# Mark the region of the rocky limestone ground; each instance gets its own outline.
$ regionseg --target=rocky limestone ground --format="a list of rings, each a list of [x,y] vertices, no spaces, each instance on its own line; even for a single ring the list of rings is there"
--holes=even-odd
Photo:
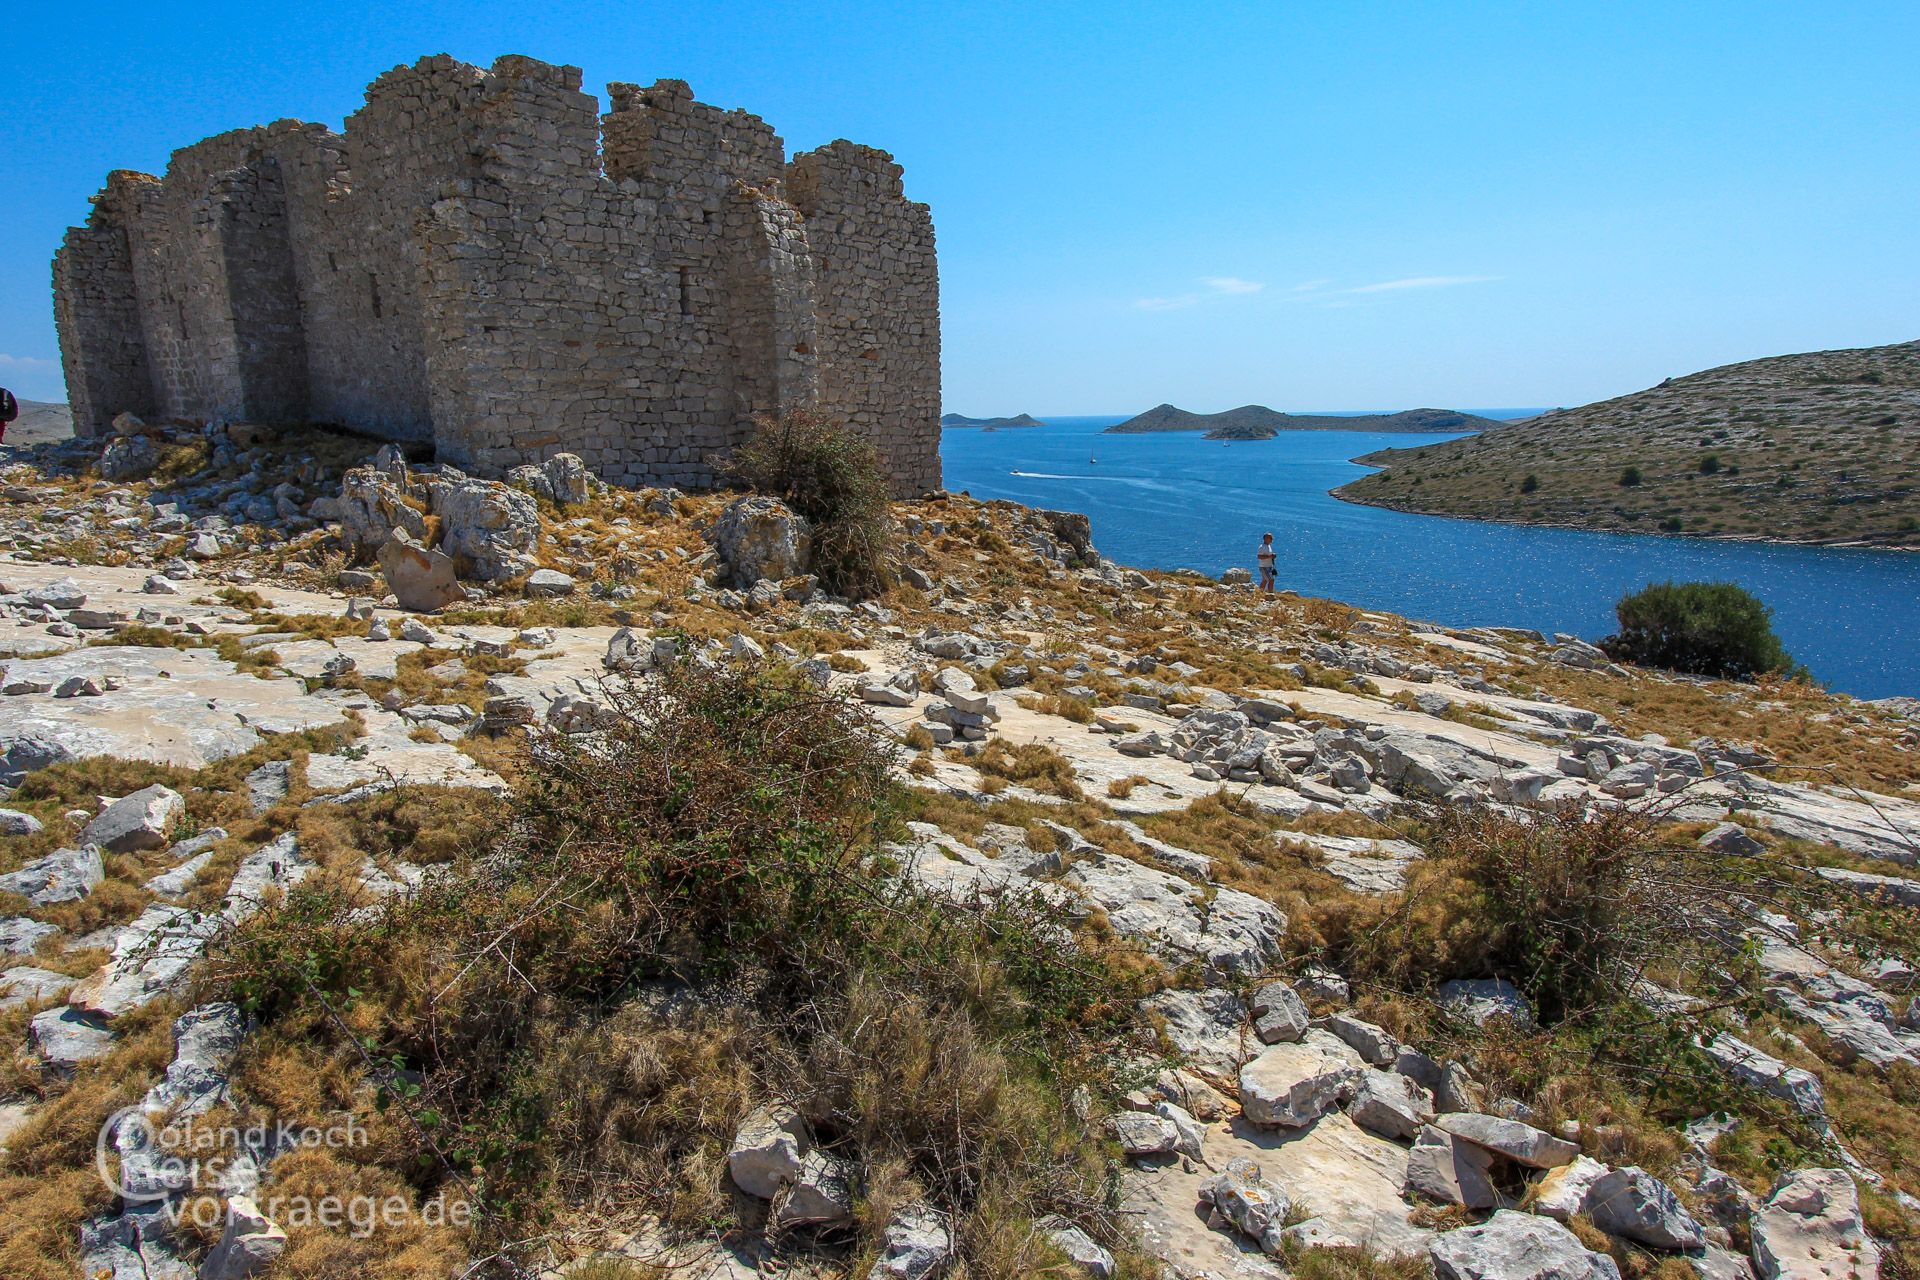
[[[1035,1225],[1051,1263],[1088,1273],[1191,1277],[1280,1276],[1342,1258],[1346,1274],[1470,1276],[1871,1276],[1920,1220],[1920,1010],[1912,996],[1920,915],[1920,706],[1862,703],[1802,686],[1717,684],[1619,668],[1575,637],[1445,627],[1100,560],[1082,518],[948,496],[897,505],[899,586],[877,601],[833,600],[807,574],[805,525],[769,499],[604,490],[564,456],[498,485],[338,436],[127,424],[111,440],[35,446],[0,475],[0,949],[0,1019],[16,1047],[0,1108],[6,1261],[20,1273],[165,1277],[270,1274],[290,1242],[310,1258],[317,1225],[275,1222],[262,1206],[299,1176],[298,1152],[261,1150],[202,1231],[170,1227],[154,1203],[107,1196],[92,1175],[92,1117],[129,1104],[178,1119],[235,1105],[277,1044],[233,1004],[187,1001],[207,941],[311,876],[341,877],[368,911],[418,891],[451,855],[447,831],[486,813],[518,781],[526,733],[595,734],[622,686],[677,659],[784,663],[865,706],[918,804],[894,853],[901,877],[957,903],[1032,894],[1073,926],[1131,947],[1150,978],[1108,1098],[1076,1098],[1081,1120],[1109,1135],[1121,1235],[1100,1239],[1065,1218]],[[1516,1064],[1566,1051],[1514,981],[1470,960],[1394,988],[1336,970],[1336,918],[1424,910],[1445,813],[1517,817],[1633,811],[1671,839],[1810,886],[1797,915],[1747,904],[1698,921],[1739,941],[1760,996],[1725,1008],[1651,970],[1639,989],[1644,1018],[1708,1068],[1697,1089],[1586,1094]],[[813,1150],[804,1122],[774,1109],[743,1120],[724,1176],[798,1230],[851,1222],[860,1174]],[[531,1251],[555,1274],[611,1257],[723,1276],[838,1265],[736,1236],[704,1242],[586,1207]],[[940,1214],[906,1205],[888,1223],[872,1277],[943,1275],[954,1244]],[[460,1238],[426,1232],[408,1246],[461,1267]],[[120,1128],[122,1181],[144,1166]]]

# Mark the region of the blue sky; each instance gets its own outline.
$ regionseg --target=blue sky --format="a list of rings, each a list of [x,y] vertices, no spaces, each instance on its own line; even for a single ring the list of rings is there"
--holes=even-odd
[[[1920,338],[1920,3],[1482,3],[932,4],[169,4],[101,2],[84,7],[21,5],[10,22],[0,100],[0,380],[30,398],[62,398],[48,286],[50,255],[111,167],[161,170],[169,151],[215,131],[289,116],[338,124],[380,70],[437,51],[484,63],[506,51],[582,65],[592,91],[615,79],[686,78],[702,100],[763,114],[796,151],[842,136],[890,149],[906,166],[909,195],[932,203],[941,252],[947,408],[965,412],[1128,413],[1164,400],[1207,411],[1255,401],[1291,409],[1579,404],[1731,359]]]

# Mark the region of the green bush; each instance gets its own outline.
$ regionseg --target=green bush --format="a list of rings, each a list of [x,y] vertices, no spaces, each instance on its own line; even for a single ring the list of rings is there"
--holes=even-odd
[[[953,1217],[966,1275],[1025,1275],[1035,1219],[1063,1213],[1118,1247],[1122,1242],[1107,1190],[1116,1183],[1098,1128],[1078,1120],[1067,1099],[1078,1084],[1109,1094],[1105,1062],[1117,1019],[1139,993],[1095,951],[1080,948],[1062,911],[1036,895],[930,896],[896,875],[903,794],[891,779],[892,751],[848,696],[818,691],[788,671],[751,662],[708,667],[683,659],[643,683],[614,687],[594,736],[534,732],[522,782],[483,843],[410,893],[365,910],[338,883],[318,875],[213,944],[206,991],[239,1000],[286,1044],[301,1039],[352,1065],[375,1058],[380,1108],[414,1116],[371,1160],[409,1176],[424,1196],[456,1182],[485,1216],[471,1247],[512,1258],[531,1228],[574,1205],[620,1202],[694,1238],[752,1228],[725,1175],[727,1146],[747,1109],[778,1098],[802,1111],[820,1148],[845,1161],[869,1211],[836,1241],[869,1252],[890,1206],[925,1197]]]
[[[1620,630],[1599,643],[1617,661],[1705,676],[1745,679],[1768,673],[1800,674],[1771,628],[1771,611],[1762,601],[1734,583],[1664,583],[1651,584],[1622,598],[1615,607]]]
[[[1523,480],[1520,486],[1520,492],[1524,494],[1530,494],[1537,491],[1541,485],[1537,475],[1530,472]]]
[[[853,428],[814,411],[798,410],[778,418],[759,418],[755,434],[732,454],[728,467],[733,478],[760,493],[780,498],[812,524],[814,570],[828,591],[857,598],[878,594],[890,585],[889,555],[892,537],[888,487],[878,452],[870,440]]]
[[[1617,483],[1622,487],[1638,487],[1642,482],[1642,474],[1636,466],[1629,466],[1624,468]]]
[[[1717,473],[1721,468],[1721,463],[1717,455],[1713,453],[1708,453],[1699,460],[1698,467],[1698,472],[1703,475],[1711,475]]]

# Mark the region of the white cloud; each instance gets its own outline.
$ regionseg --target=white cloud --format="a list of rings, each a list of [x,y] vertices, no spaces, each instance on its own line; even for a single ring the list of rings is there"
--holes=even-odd
[[[1193,292],[1169,296],[1138,298],[1133,305],[1138,309],[1152,311],[1166,311],[1188,308],[1216,297],[1255,294],[1265,289],[1265,283],[1229,276],[1201,277],[1197,282],[1205,287],[1206,292]]]
[[[1136,308],[1151,311],[1165,311],[1191,307],[1200,301],[1199,295],[1188,294],[1170,297],[1150,297],[1138,299],[1134,304]]]
[[[1381,282],[1350,288],[1344,292],[1362,294],[1403,290],[1446,287],[1496,281],[1501,277],[1473,275],[1469,276],[1429,276],[1406,278]]]
[[[1295,294],[1311,292],[1322,289],[1333,282],[1327,279],[1315,279],[1296,284],[1288,291]]]
[[[24,372],[51,372],[59,367],[57,361],[41,358],[16,356],[0,352],[0,369],[13,370]]]

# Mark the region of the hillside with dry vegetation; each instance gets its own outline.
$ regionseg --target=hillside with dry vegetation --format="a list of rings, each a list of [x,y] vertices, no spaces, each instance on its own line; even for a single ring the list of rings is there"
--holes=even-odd
[[[321,433],[178,424],[24,451],[0,475],[0,1029],[0,1276],[552,1280],[1295,1276],[1334,1280],[1537,1274],[1649,1277],[1911,1274],[1920,1215],[1920,705],[1864,702],[1770,675],[1748,684],[1618,665],[1593,646],[1512,629],[1458,629],[1102,559],[1082,517],[951,495],[877,501],[868,449],[811,418],[769,432],[734,461],[752,493],[611,490],[564,457],[492,482]],[[281,1132],[352,1139],[261,1146],[232,1180],[156,1177],[201,1132]],[[307,1209],[378,1202],[393,1213],[367,1232]],[[458,572],[453,599],[424,610],[397,599]]]
[[[1643,533],[1920,548],[1920,341],[1888,346],[1793,355],[1742,362],[1666,381],[1654,388],[1578,408],[1559,410],[1467,438],[1409,450],[1382,450],[1356,460],[1381,469],[1334,491],[1349,501],[1429,514]]]

